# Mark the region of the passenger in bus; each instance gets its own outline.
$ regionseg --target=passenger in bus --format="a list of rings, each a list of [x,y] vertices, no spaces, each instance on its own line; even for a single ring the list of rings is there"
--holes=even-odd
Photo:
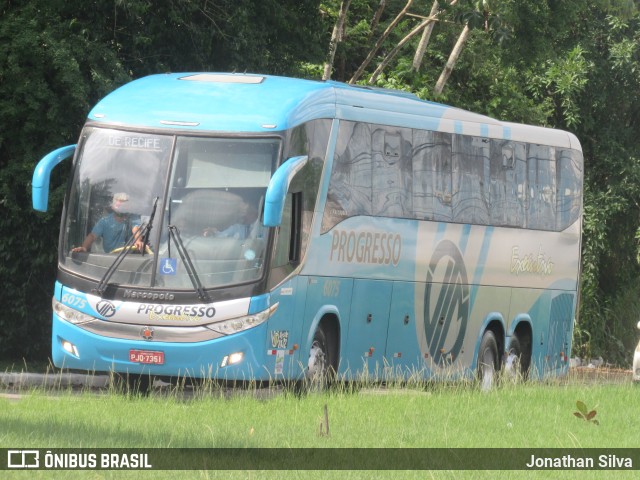
[[[241,240],[247,239],[249,237],[258,218],[258,212],[256,208],[243,200],[243,202],[239,209],[238,222],[231,225],[221,230],[214,227],[205,228],[202,235],[206,237],[231,238]]]
[[[93,244],[98,238],[102,238],[103,247],[105,252],[110,252],[124,246],[132,236],[135,236],[140,228],[140,218],[127,212],[127,203],[130,197],[125,193],[121,192],[113,195],[112,202],[110,208],[111,212],[106,215],[97,222],[90,233],[86,237],[81,246],[73,248],[71,252],[89,252]],[[143,245],[143,240],[140,235],[134,244],[138,251],[142,251]]]

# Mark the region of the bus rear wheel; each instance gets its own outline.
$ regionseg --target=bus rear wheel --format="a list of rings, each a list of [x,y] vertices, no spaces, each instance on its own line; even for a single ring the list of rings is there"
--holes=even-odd
[[[488,391],[492,389],[496,381],[499,359],[497,341],[493,332],[488,329],[483,335],[478,353],[477,374],[481,389],[484,391]]]

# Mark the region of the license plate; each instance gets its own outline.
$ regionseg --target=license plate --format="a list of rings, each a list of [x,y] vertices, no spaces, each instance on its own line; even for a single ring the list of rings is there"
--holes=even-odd
[[[131,350],[130,350],[129,356],[129,360],[136,363],[160,365],[164,364],[164,352],[158,351]]]

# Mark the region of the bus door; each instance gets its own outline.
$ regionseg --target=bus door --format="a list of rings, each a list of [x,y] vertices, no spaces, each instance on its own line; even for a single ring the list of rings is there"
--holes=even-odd
[[[388,281],[356,279],[354,283],[351,304],[347,343],[348,347],[343,356],[343,361],[347,362],[350,374],[356,378],[362,375],[372,378],[381,378],[385,364],[385,353],[389,320],[390,305],[393,283]]]

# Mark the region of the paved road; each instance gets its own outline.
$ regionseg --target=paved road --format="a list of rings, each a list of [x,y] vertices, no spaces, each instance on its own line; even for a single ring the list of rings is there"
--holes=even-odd
[[[70,373],[52,373],[48,374],[32,373],[22,373],[0,373],[0,388],[5,389],[15,389],[33,387],[39,387],[62,388],[75,387],[104,388],[108,386],[110,376],[106,375],[78,374]]]
[[[87,374],[60,372],[46,374],[32,373],[6,373],[0,373],[0,397],[18,400],[22,394],[33,389],[43,389],[49,394],[55,395],[70,392],[90,392],[98,394],[105,394],[113,392],[110,376],[106,374]],[[196,396],[211,395],[222,395],[226,397],[241,395],[249,395],[262,399],[270,398],[274,396],[282,394],[285,390],[282,385],[267,385],[261,386],[251,383],[249,387],[245,388],[238,387],[234,388],[224,385],[203,388],[199,386],[183,385],[179,387],[160,380],[154,380],[152,388],[154,394],[178,395],[186,399]]]
[[[70,390],[80,392],[89,390],[98,393],[107,393],[111,391],[109,376],[104,374],[85,374],[62,372],[45,374],[33,373],[8,373],[0,373],[0,395],[4,397],[13,397],[32,388],[44,388],[52,392],[61,392]],[[632,378],[630,370],[603,368],[578,367],[572,368],[566,377],[553,380],[561,384],[617,384],[630,383]],[[281,394],[285,388],[281,386],[267,386],[263,388],[258,388],[253,384],[245,390],[222,387],[205,390],[208,391],[221,393],[225,396],[248,392],[260,398],[268,397]],[[165,392],[175,394],[176,390],[171,384],[155,379],[152,391],[160,393]],[[199,387],[185,386],[177,390],[186,398],[192,397]]]

